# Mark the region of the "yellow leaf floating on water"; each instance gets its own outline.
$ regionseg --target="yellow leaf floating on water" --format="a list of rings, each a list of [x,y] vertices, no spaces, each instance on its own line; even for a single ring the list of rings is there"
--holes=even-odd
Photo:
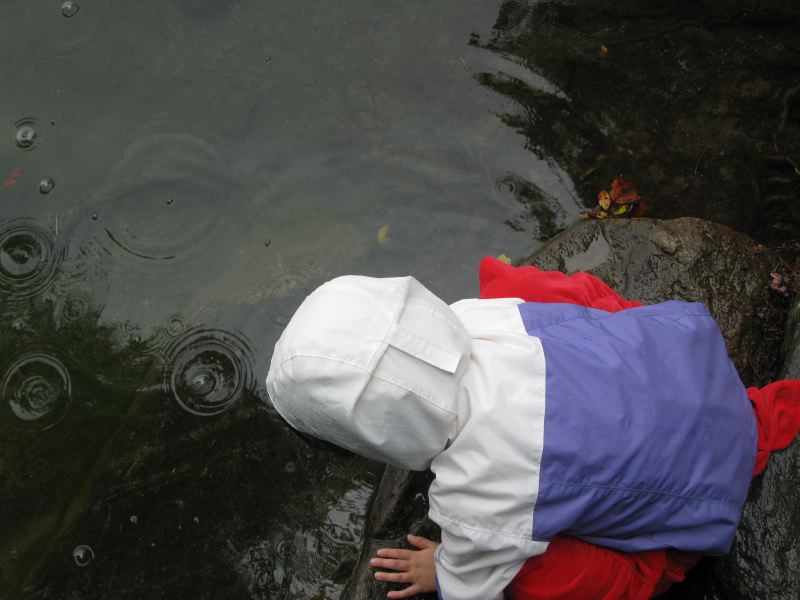
[[[511,259],[507,256],[508,255],[502,254],[497,257],[498,260],[502,262],[510,265],[511,263]]]
[[[389,227],[387,223],[379,228],[377,235],[377,240],[379,244],[383,244],[387,241]]]

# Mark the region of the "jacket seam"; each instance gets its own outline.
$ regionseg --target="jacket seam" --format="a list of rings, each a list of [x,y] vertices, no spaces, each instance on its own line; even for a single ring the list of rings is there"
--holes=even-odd
[[[554,485],[561,485],[575,487],[602,489],[610,491],[625,492],[634,492],[640,494],[646,494],[671,497],[708,503],[721,504],[729,507],[734,510],[739,510],[739,504],[728,501],[689,495],[680,494],[647,489],[634,488],[597,484],[567,482],[563,481],[556,481],[545,478],[540,475],[540,481]]]
[[[539,325],[533,325],[531,332],[545,329],[549,327],[559,325],[573,321],[580,320],[600,321],[617,316],[624,311],[619,311],[601,316],[593,316],[584,314],[567,318],[557,321],[550,322]],[[662,314],[642,314],[636,315],[636,318],[668,318],[673,321],[677,321],[687,317],[695,317],[712,318],[710,314],[706,313],[684,313],[674,316],[669,316]],[[522,316],[523,324],[525,320],[520,310],[520,316]]]
[[[325,354],[307,353],[301,354],[294,354],[282,360],[276,368],[276,372],[283,369],[285,364],[292,361],[297,358],[320,358],[329,360],[350,366],[365,373],[369,373],[369,369],[362,365],[333,356],[330,356]]]
[[[443,411],[457,416],[457,412],[450,409],[437,402],[431,397],[420,390],[414,389],[405,384],[395,380],[380,376],[361,365],[339,358],[322,354],[305,353],[303,354],[295,354],[281,361],[275,370],[276,374],[283,369],[285,364],[298,358],[321,358],[350,366],[373,378],[395,385],[417,396]]]
[[[445,516],[434,509],[430,507],[429,512],[435,517],[442,520],[456,525],[465,529],[490,534],[498,534],[507,537],[527,541],[537,541],[535,540],[531,540],[530,534],[519,534],[499,529],[493,529],[469,525],[457,520]]]

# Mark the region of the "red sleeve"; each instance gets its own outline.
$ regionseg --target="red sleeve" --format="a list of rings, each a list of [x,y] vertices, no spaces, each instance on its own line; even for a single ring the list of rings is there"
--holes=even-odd
[[[646,600],[666,590],[672,583],[683,580],[685,572],[695,564],[700,555],[663,550],[630,554],[590,544],[571,537],[556,537],[550,543],[546,552],[542,555],[529,559],[505,591],[507,600]]]
[[[531,302],[550,302],[571,303],[612,312],[643,305],[638,302],[626,300],[599,279],[587,273],[580,272],[569,276],[557,271],[544,271],[532,266],[513,267],[492,257],[486,257],[480,262],[479,273],[480,299],[511,297],[518,298]]]
[[[751,387],[746,390],[753,407],[758,427],[758,437],[756,461],[753,476],[757,475],[763,471],[772,452],[785,448],[791,443],[800,428],[800,380],[780,380],[772,383],[762,388]]]

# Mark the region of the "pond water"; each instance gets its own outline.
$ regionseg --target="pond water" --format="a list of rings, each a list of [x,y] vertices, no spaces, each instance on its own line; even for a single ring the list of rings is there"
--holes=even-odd
[[[792,39],[781,24],[776,39],[726,13],[715,20],[666,14],[660,3],[596,3],[596,12],[575,9],[572,4],[473,0],[419,1],[123,0],[6,0],[0,31],[4,43],[0,113],[0,597],[64,598],[133,597],[338,598],[359,554],[369,502],[382,466],[310,446],[292,434],[269,407],[264,383],[273,344],[298,304],[315,286],[339,274],[414,275],[447,301],[477,295],[477,261],[486,254],[523,258],[593,205],[596,194],[619,174],[636,178],[654,216],[698,215],[713,218],[782,245],[797,231],[787,201],[798,192],[792,169],[798,120],[790,59],[771,46]],[[715,47],[736,65],[736,82],[722,99],[703,93],[709,105],[728,107],[712,126],[685,108],[685,79],[709,81]],[[750,63],[728,47],[733,38],[749,42]],[[673,73],[664,65],[676,56],[685,65]],[[747,201],[729,197],[756,184]]]
[[[2,356],[0,466],[0,596],[140,597],[145,592],[200,596],[337,597],[357,555],[369,497],[381,468],[350,457],[330,457],[295,439],[269,409],[263,381],[275,339],[305,293],[338,274],[415,275],[448,300],[476,294],[476,263],[484,254],[522,256],[540,244],[536,221],[516,231],[505,224],[521,210],[514,181],[537,180],[560,227],[576,219],[583,205],[560,167],[529,155],[525,139],[494,116],[507,102],[474,79],[476,71],[506,59],[468,43],[473,32],[487,36],[497,15],[498,3],[481,1],[415,2],[313,1],[307,2],[180,0],[135,2],[82,0],[78,2],[11,0],[4,3],[0,155],[0,293]]]

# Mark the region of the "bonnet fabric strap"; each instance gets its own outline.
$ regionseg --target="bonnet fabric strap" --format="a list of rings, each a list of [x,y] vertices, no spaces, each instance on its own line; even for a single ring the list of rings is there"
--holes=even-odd
[[[389,345],[441,370],[454,374],[462,357],[462,353],[443,348],[409,330],[404,328],[397,323],[393,323],[387,333],[386,340]]]

